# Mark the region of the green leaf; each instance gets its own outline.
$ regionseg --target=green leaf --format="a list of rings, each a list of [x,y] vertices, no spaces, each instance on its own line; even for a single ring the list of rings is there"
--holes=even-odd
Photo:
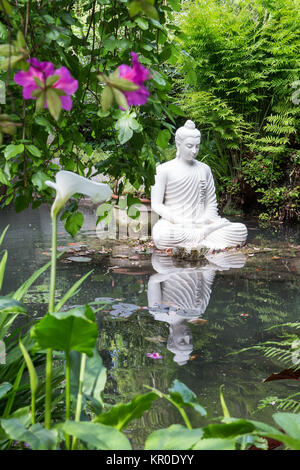
[[[12,385],[8,382],[2,382],[0,385],[0,399],[6,395],[8,391],[12,388]],[[0,354],[1,356],[1,351]]]
[[[236,446],[236,439],[220,439],[214,438],[216,439],[203,439],[198,441],[198,443],[193,446],[193,450],[235,450]]]
[[[36,187],[37,187],[38,191],[41,191],[47,189],[48,186],[45,183],[45,181],[49,180],[49,176],[40,170],[38,172],[33,175],[31,180],[33,185]]]
[[[61,101],[58,95],[53,88],[48,88],[46,91],[46,97],[49,110],[50,113],[55,120],[58,120],[62,106]]]
[[[273,418],[280,428],[282,428],[285,433],[286,433],[293,438],[299,440],[299,444],[300,442],[300,415],[295,413],[274,413]]]
[[[55,311],[59,311],[63,306],[69,299],[75,293],[79,287],[85,280],[93,271],[92,269],[91,271],[87,273],[74,283],[73,285],[66,293],[63,297],[58,303],[55,307]]]
[[[105,86],[102,92],[101,99],[101,107],[103,112],[106,112],[111,106],[113,102],[113,93],[111,87],[107,85],[108,86]]]
[[[46,81],[46,86],[49,87],[50,87],[56,83],[60,78],[60,76],[58,75],[52,75],[48,77]]]
[[[6,57],[10,57],[8,56],[12,55],[16,54],[16,48],[11,44],[1,44],[0,47],[0,56]]]
[[[121,91],[115,88],[112,88],[113,95],[115,100],[119,107],[125,110],[126,110],[129,108],[126,97],[125,96]]]
[[[26,48],[26,42],[23,34],[22,31],[19,30],[17,33],[17,46],[19,49],[23,49]]]
[[[221,385],[220,388],[219,392],[220,394],[220,400],[223,412],[223,414],[225,418],[229,418],[230,416],[225,400],[223,395],[222,390],[223,385]]]
[[[46,128],[47,132],[50,134],[54,132],[54,128],[53,127],[46,117],[42,116],[35,116],[35,121],[37,124],[42,126]]]
[[[33,450],[52,450],[56,448],[57,436],[57,431],[44,429],[40,424],[36,424],[27,429],[26,428],[20,419],[13,418],[9,419],[1,419],[1,425],[9,438],[15,441],[26,442],[31,446]]]
[[[12,298],[8,297],[0,297],[0,314],[27,314],[26,310],[23,304],[22,304],[18,301]]]
[[[22,61],[24,57],[24,55],[16,55],[18,56],[12,55],[6,59],[2,60],[0,64],[0,70],[8,69],[9,65],[11,67],[15,66],[18,62]]]
[[[118,46],[118,40],[113,37],[105,39],[103,46],[107,51],[114,52],[115,48],[116,50]]]
[[[145,443],[145,450],[187,450],[192,448],[203,436],[203,432],[201,428],[195,429],[190,430],[183,426],[178,424],[174,424],[168,428],[162,429],[155,431],[148,436]]]
[[[26,145],[26,150],[27,148],[32,155],[37,157],[41,157],[41,155],[42,155],[40,150],[35,146],[31,144],[30,145]]]
[[[18,212],[20,212],[26,208],[32,200],[32,193],[28,190],[25,189],[24,192],[20,193],[15,197],[14,202],[15,211]]]
[[[142,10],[140,1],[132,1],[129,6],[129,13],[131,17],[133,17],[140,13]]]
[[[7,146],[4,151],[4,155],[6,159],[7,160],[8,160],[18,155],[24,151],[24,145],[22,144],[17,145],[11,144]]]
[[[2,121],[0,122],[0,126],[1,132],[2,132],[9,135],[14,135],[16,132],[16,128],[15,124],[11,121]]]
[[[6,0],[2,0],[0,3],[0,10],[4,11],[6,14],[11,15],[12,13],[12,8],[8,1]]]
[[[135,19],[135,21],[142,30],[146,30],[149,29],[149,25],[148,21],[145,18],[139,17]]]
[[[181,9],[181,0],[168,0],[168,5],[170,5],[173,10],[177,12],[179,12]]]
[[[36,85],[42,89],[43,89],[44,85],[43,81],[38,78],[38,77],[35,76],[33,77],[36,84]]]
[[[8,254],[7,250],[5,250],[5,251],[2,258],[0,262],[0,290],[1,290],[4,277],[5,270]]]
[[[186,117],[186,112],[181,109],[181,108],[174,104],[170,104],[168,107],[168,108],[173,114],[181,116]]]
[[[70,25],[75,25],[75,22],[73,18],[70,13],[67,13],[65,12],[61,14],[61,18],[62,18],[64,22]]]
[[[69,435],[73,435],[87,444],[90,449],[92,447],[98,450],[131,450],[131,446],[129,440],[121,432],[116,430],[115,428],[98,423],[86,422],[76,422],[68,421],[58,426],[61,430]]]
[[[82,226],[84,221],[84,217],[82,213],[78,211],[70,215],[67,217],[64,227],[65,225],[65,230],[73,237],[74,237],[76,233],[80,230]]]
[[[88,400],[92,408],[93,412],[98,414],[102,412],[103,406],[103,400],[102,396],[106,382],[107,374],[100,355],[96,347],[94,348],[92,357],[86,357],[86,363],[82,393],[83,393],[84,400]],[[81,358],[81,354],[76,351],[71,351],[70,354],[71,382],[71,393],[75,398],[77,397],[79,380]]]
[[[115,79],[110,79],[109,81],[112,86],[122,91],[128,92],[130,91],[134,91],[139,89],[139,86],[132,82],[126,79],[120,78],[113,78]]]
[[[87,354],[88,356],[92,356],[94,347],[98,336],[98,330],[94,314],[91,308],[88,305],[72,309],[66,312],[55,312],[50,314],[46,314],[40,321],[31,331],[32,336],[37,342],[42,349],[50,348],[67,352],[74,350]]]
[[[93,421],[96,422],[112,426],[119,430],[125,429],[131,420],[140,418],[145,410],[150,409],[152,402],[158,398],[157,394],[150,392],[143,395],[139,395],[135,396],[131,402],[126,404],[119,404],[112,407],[109,411],[98,416]]]
[[[154,19],[154,20],[158,20],[159,18],[158,12],[157,12],[156,8],[148,3],[144,2],[143,1],[142,5],[141,5],[143,10],[147,16]]]
[[[24,358],[29,372],[30,382],[30,387],[32,395],[35,395],[38,385],[38,379],[36,371],[30,356],[28,352],[22,342],[20,338],[19,340],[19,345],[21,349]]]
[[[234,423],[216,424],[211,424],[203,428],[205,438],[230,438],[239,436],[245,434],[251,434],[256,429],[254,425],[250,422],[244,419],[240,419],[233,422]]]
[[[142,128],[138,122],[135,118],[136,117],[136,113],[134,112],[130,114],[129,111],[127,112],[122,114],[121,118],[117,121],[115,125],[115,129],[117,130],[117,134],[119,142],[123,144],[130,140],[133,135],[133,131],[140,132]]]
[[[160,131],[156,140],[156,144],[160,147],[164,149],[168,147],[169,141],[171,137],[171,134],[169,130],[165,129],[161,131]]]
[[[1,246],[6,233],[9,228],[9,226],[8,224],[2,232],[0,236],[0,246]]]
[[[8,179],[6,175],[2,169],[0,167],[0,182],[4,185],[9,186],[9,184],[10,184]],[[0,131],[0,141],[1,139],[2,134]],[[1,141],[0,143],[1,145]]]
[[[157,88],[163,89],[166,85],[167,84],[165,78],[164,80],[163,76],[158,72],[153,75],[152,79],[159,87]]]
[[[30,277],[30,278],[25,281],[15,292],[12,297],[19,302],[25,294],[38,277],[50,267],[51,263],[51,261],[50,261],[34,272]],[[63,252],[59,254],[57,258],[59,258],[63,253]]]
[[[169,389],[170,398],[181,407],[185,406],[189,406],[193,408],[197,411],[203,416],[206,416],[206,410],[201,406],[195,393],[190,390],[186,385],[176,379],[174,381],[171,389]]]

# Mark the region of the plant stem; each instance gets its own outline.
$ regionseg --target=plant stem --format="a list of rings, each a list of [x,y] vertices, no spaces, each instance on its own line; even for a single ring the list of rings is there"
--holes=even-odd
[[[185,423],[187,427],[187,428],[191,430],[192,428],[192,426],[184,409],[179,407],[178,408],[179,412],[180,412]]]
[[[53,313],[54,311],[55,294],[56,274],[56,267],[57,235],[57,218],[55,214],[52,218],[52,236],[51,257],[51,268],[50,283],[49,304],[49,313]]]
[[[66,410],[66,420],[67,422],[70,418],[70,405],[71,399],[70,401],[71,396],[70,391],[70,356],[69,352],[66,351],[66,385],[65,390]],[[66,449],[70,451],[70,437],[67,433],[65,437],[66,439]]]
[[[183,419],[188,429],[191,430],[193,429],[188,417],[185,411],[182,407],[178,406],[176,402],[171,399],[168,396],[164,395],[162,395],[166,398],[176,407],[182,416]]]
[[[46,386],[45,407],[45,427],[46,429],[50,429],[51,425],[51,390],[52,368],[52,349],[48,347],[46,357]]]
[[[56,263],[57,229],[57,217],[54,215],[52,218],[52,240],[51,263],[50,285],[49,300],[49,305],[48,309],[49,313],[53,313],[54,309],[55,292],[56,276]],[[47,351],[46,362],[46,386],[45,409],[45,427],[50,430],[51,424],[51,396],[52,366],[52,349],[48,347]]]
[[[17,374],[17,376],[14,382],[11,394],[7,402],[3,413],[2,418],[6,419],[10,414],[15,397],[16,394],[21,380],[25,366],[25,361],[23,361],[21,366]]]
[[[36,398],[35,393],[31,393],[31,422],[33,426],[35,424],[35,420],[36,406],[35,407],[36,400],[35,400]]]
[[[85,372],[86,360],[86,355],[84,352],[81,357],[80,373],[79,378],[79,386],[77,398],[76,410],[75,417],[75,421],[80,421],[80,417],[82,404],[82,400],[83,396],[82,394],[84,377]],[[72,446],[72,450],[76,449],[77,442],[77,438],[75,436],[73,439]]]

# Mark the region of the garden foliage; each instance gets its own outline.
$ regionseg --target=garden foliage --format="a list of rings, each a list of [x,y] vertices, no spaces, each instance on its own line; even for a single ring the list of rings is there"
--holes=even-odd
[[[147,193],[154,180],[156,162],[160,161],[163,149],[167,144],[175,125],[174,117],[181,110],[171,105],[167,94],[171,91],[171,81],[167,73],[178,57],[178,50],[168,32],[174,36],[178,34],[178,27],[172,23],[172,12],[180,8],[180,1],[139,1],[79,0],[75,1],[57,0],[52,2],[19,0],[6,11],[0,11],[0,77],[5,84],[6,94],[6,103],[2,105],[0,120],[2,143],[0,159],[1,207],[13,203],[17,212],[32,204],[34,208],[46,201],[50,202],[51,192],[44,183],[48,179],[53,180],[59,167],[90,177],[100,173],[109,174],[115,184],[115,191],[122,191],[123,185],[117,186],[124,176],[137,190],[143,184]],[[78,81],[78,90],[72,95],[73,107],[66,112],[64,105],[54,112],[49,112],[33,100],[23,99],[21,87],[14,81],[14,76],[29,68],[28,58],[36,58],[40,61],[51,61],[57,69],[64,66],[73,78]],[[139,61],[150,72],[145,84],[151,95],[143,108],[136,107],[121,111],[119,101],[112,107],[108,107],[102,92],[106,87],[106,94],[110,93],[111,88],[106,86],[106,76],[114,72],[122,63],[122,78],[126,67],[131,65],[131,52],[136,52]],[[52,88],[47,96],[57,104],[69,96],[62,96],[66,90],[63,86],[60,90]],[[114,88],[114,95],[125,96]],[[34,92],[40,100],[40,92],[38,88]]]
[[[278,218],[282,220],[291,220],[299,218],[300,173],[299,134],[299,96],[300,90],[299,73],[300,69],[299,52],[300,5],[298,0],[276,0],[272,1],[254,0],[227,1],[217,0],[198,0],[194,2],[185,2],[185,13],[178,15],[178,20],[185,35],[181,38],[180,47],[184,50],[180,65],[182,93],[179,102],[188,114],[199,126],[203,133],[202,158],[210,164],[215,172],[224,202],[230,198],[243,203],[245,208],[253,202],[261,204],[261,218]]]

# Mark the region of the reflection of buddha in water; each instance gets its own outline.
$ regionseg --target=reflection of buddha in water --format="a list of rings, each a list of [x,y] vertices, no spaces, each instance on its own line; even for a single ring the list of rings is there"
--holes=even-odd
[[[196,160],[199,149],[201,136],[200,131],[195,128],[195,124],[191,121],[187,121],[184,126],[177,130],[175,136],[177,151],[176,158],[157,166],[155,183],[151,191],[151,201],[152,209],[162,218],[153,226],[152,235],[155,244],[158,249],[170,248],[180,246],[188,249],[204,247],[211,249],[224,249],[228,247],[236,247],[245,243],[247,236],[247,227],[241,223],[233,223],[225,218],[218,216],[217,203],[213,178],[210,167],[204,163]]]
[[[186,322],[191,322],[204,314],[209,302],[214,278],[216,271],[227,270],[233,268],[240,268],[244,266],[246,260],[246,256],[240,253],[219,253],[206,255],[206,265],[194,267],[189,263],[181,262],[180,267],[176,265],[176,261],[172,257],[162,254],[154,253],[152,257],[153,268],[158,272],[150,277],[148,285],[148,302],[149,310],[156,320],[169,323],[170,327],[170,333],[167,344],[167,348],[174,353],[174,361],[181,365],[186,364],[189,359],[193,349],[192,338],[192,334]]]

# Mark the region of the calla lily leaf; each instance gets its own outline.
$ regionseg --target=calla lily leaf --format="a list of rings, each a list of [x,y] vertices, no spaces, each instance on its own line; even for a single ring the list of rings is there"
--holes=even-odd
[[[66,312],[57,312],[49,313],[43,317],[40,321],[31,331],[32,336],[37,342],[42,349],[50,348],[67,352],[74,350],[85,353],[89,356],[92,356],[98,335],[98,329],[92,309],[88,305],[72,309]]]

